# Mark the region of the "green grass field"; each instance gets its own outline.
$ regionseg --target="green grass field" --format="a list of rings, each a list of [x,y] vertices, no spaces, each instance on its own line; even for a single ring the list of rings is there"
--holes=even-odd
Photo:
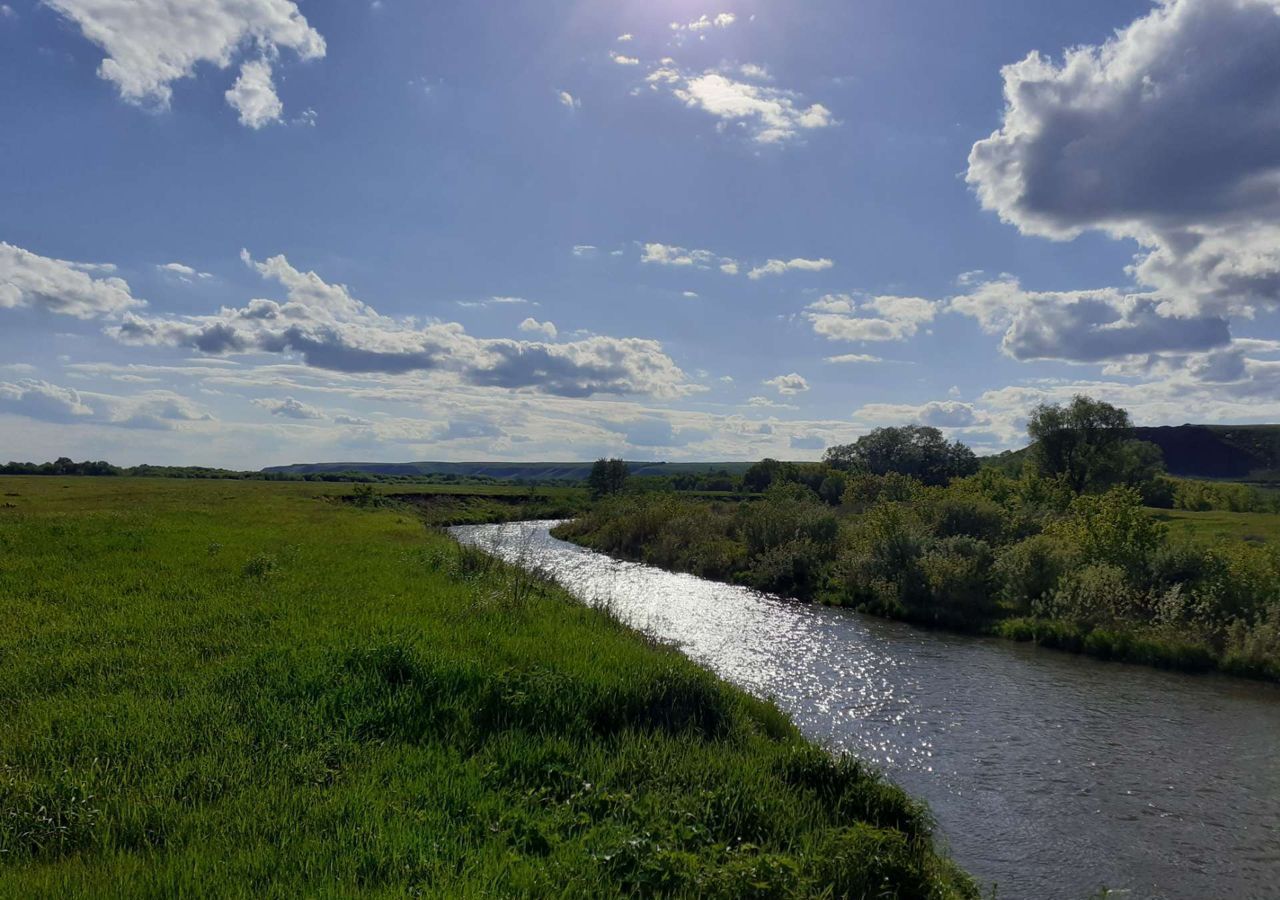
[[[0,480],[0,808],[0,897],[681,896],[974,897],[969,881],[932,850],[927,814],[900,791],[850,761],[836,761],[804,741],[778,711],[718,681],[671,649],[658,647],[550,586],[454,544],[405,507],[362,508],[324,498],[348,490],[336,485],[94,478],[4,478]]]
[[[1180,510],[1153,510],[1154,517],[1166,523],[1172,536],[1181,536],[1208,543],[1219,541],[1248,541],[1275,545],[1280,544],[1280,514],[1216,511],[1196,512]]]

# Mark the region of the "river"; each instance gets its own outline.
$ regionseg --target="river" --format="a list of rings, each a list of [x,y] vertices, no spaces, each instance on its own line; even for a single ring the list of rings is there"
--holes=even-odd
[[[773,598],[750,590],[609,558],[550,537],[548,521],[452,528],[456,539],[548,574],[585,603],[607,607],[628,625],[680,647],[688,656],[756,695],[771,698],[816,742],[872,761],[933,810],[944,847],[985,886],[997,884],[999,900],[1078,900],[1105,887],[1135,900],[1280,898],[1280,688],[1216,676],[1191,676],[1093,660],[1005,641],[932,632],[848,611]]]

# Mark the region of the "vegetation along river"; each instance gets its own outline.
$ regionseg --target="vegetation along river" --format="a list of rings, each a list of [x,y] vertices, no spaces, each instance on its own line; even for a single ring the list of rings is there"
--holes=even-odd
[[[1191,676],[1092,660],[1014,643],[927,631],[843,610],[779,600],[756,592],[603,556],[550,537],[548,521],[453,528],[458,540],[547,573],[588,604],[606,606],[626,623],[679,648],[730,681],[777,702],[811,739],[874,762],[900,784],[929,803],[955,858],[1001,898],[1082,898],[1105,886],[1127,898],[1275,898],[1280,894],[1280,691],[1275,686],[1214,676]]]

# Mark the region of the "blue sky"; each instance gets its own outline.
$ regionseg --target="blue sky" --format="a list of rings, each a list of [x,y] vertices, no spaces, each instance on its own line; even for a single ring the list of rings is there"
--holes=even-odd
[[[3,0],[0,17],[0,456],[247,466],[322,459],[571,459],[609,454],[662,459],[811,458],[878,425],[923,421],[988,452],[1018,444],[1029,409],[1083,391],[1124,405],[1142,422],[1280,421],[1280,0],[1116,2],[552,2],[421,4],[387,0],[136,0]]]

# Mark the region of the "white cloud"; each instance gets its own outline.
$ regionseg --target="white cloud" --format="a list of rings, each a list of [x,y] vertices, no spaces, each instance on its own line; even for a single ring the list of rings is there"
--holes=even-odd
[[[631,66],[639,65],[640,61],[638,58],[627,56],[616,51],[610,51],[610,58],[618,65]]]
[[[210,273],[199,271],[193,267],[179,262],[171,262],[155,266],[157,269],[166,274],[171,275],[184,282],[190,282],[194,279],[209,279],[213,277]]]
[[[359,417],[342,414],[333,417],[334,424],[361,427],[367,427],[374,424],[372,420]]]
[[[554,341],[557,337],[558,332],[556,327],[551,321],[541,322],[529,316],[520,323],[519,328],[522,332],[541,334],[547,339]]]
[[[567,91],[562,90],[558,92],[558,101],[564,106],[572,110],[580,109],[581,105],[580,99],[575,97]]]
[[[434,321],[425,324],[384,316],[351,295],[345,286],[325,283],[315,272],[300,272],[281,255],[259,262],[242,251],[245,263],[286,289],[286,302],[255,298],[242,308],[226,308],[207,316],[129,316],[106,332],[126,344],[188,347],[212,356],[278,354],[301,359],[306,365],[334,372],[396,375],[417,372],[444,372],[470,385],[518,390],[525,389],[554,396],[585,397],[595,394],[645,394],[672,398],[698,390],[655,341],[637,338],[590,337],[558,344],[475,338],[459,324]]]
[[[252,400],[253,404],[266,410],[273,416],[302,420],[319,420],[324,418],[324,414],[317,408],[302,402],[290,396],[282,400],[262,399]]]
[[[990,424],[990,416],[972,405],[952,400],[944,401],[934,401],[918,406],[906,404],[865,404],[854,413],[854,420],[876,425],[885,424],[920,424],[940,428],[967,428]]]
[[[880,357],[867,354],[842,354],[824,358],[826,362],[836,364],[848,364],[879,363],[885,361]]]
[[[786,375],[780,375],[762,382],[766,385],[772,387],[780,394],[786,396],[791,396],[808,391],[810,387],[806,379],[794,372]]]
[[[0,4],[0,18],[11,18],[16,17],[16,12],[7,4]]]
[[[587,257],[595,255],[598,249],[595,245],[580,244],[573,247],[572,250],[573,255],[579,257]]]
[[[1002,350],[1017,360],[1054,359],[1076,362],[1095,362],[1156,353],[1204,351],[1231,343],[1228,320],[1217,316],[1178,316],[1149,294],[1128,294],[1113,288],[1068,292],[1034,292],[1023,290],[1017,280],[1007,277],[977,285],[969,294],[953,297],[948,305],[949,310],[975,318],[987,333],[1003,333]]]
[[[239,76],[231,88],[224,93],[229,105],[238,111],[240,124],[255,129],[259,129],[271,123],[280,121],[283,105],[275,91],[270,63],[265,58],[243,62]]]
[[[634,38],[633,34],[629,33],[623,33],[616,38],[617,42],[631,42]]]
[[[322,58],[326,51],[324,38],[310,25],[292,0],[132,0],[123,3],[112,0],[46,0],[47,4],[78,25],[85,37],[107,52],[99,67],[99,76],[114,83],[125,101],[168,108],[174,81],[192,76],[201,63],[226,69],[243,49],[254,47],[264,60],[276,58],[281,50],[293,50],[302,60]],[[240,110],[242,123],[263,122],[271,106],[263,88],[263,72],[246,64],[236,85],[247,82],[235,96],[243,99],[244,107],[227,97]],[[270,96],[274,97],[267,66],[266,75]]]
[[[770,259],[764,264],[752,269],[747,276],[754,281],[763,277],[784,274],[790,271],[803,271],[814,272],[827,270],[833,267],[834,263],[829,259],[815,259],[794,258],[790,260]]]
[[[1026,233],[1067,240],[1091,229],[1137,241],[1143,250],[1131,270],[1137,280],[1155,291],[1160,313],[1193,316],[1250,315],[1256,308],[1280,305],[1280,118],[1271,113],[1280,83],[1280,0],[1166,0],[1101,45],[1070,48],[1059,63],[1034,53],[1002,70],[1006,105],[1000,129],[971,148],[968,177],[983,205]]]
[[[747,131],[755,142],[766,144],[779,144],[795,139],[803,132],[832,126],[837,123],[828,108],[816,103],[805,106],[802,96],[793,91],[735,80],[720,71],[707,70],[700,74],[684,72],[667,59],[649,73],[646,80],[652,89],[668,91],[688,107],[701,110],[719,120],[721,126],[736,124]]]
[[[53,422],[70,422],[94,416],[94,410],[83,401],[78,391],[34,379],[22,379],[16,383],[0,382],[0,413],[14,414],[34,419]]]
[[[699,294],[696,292],[687,290],[682,292],[682,296],[687,299],[695,299],[699,298]]]
[[[488,308],[494,306],[519,305],[540,305],[531,302],[525,298],[516,296],[494,296],[481,300],[465,300],[456,301],[457,305],[464,308]]]
[[[118,277],[94,278],[88,272],[104,270],[113,271],[115,267],[65,261],[41,256],[0,241],[0,308],[37,307],[56,313],[84,319],[106,316],[116,316],[145,305],[145,301],[132,296],[129,285]]]
[[[655,242],[643,244],[641,259],[641,263],[669,266],[707,269],[718,267],[723,273],[733,275],[738,273],[738,262],[730,258],[724,257],[705,249],[688,249],[683,247]]]
[[[932,321],[938,310],[938,304],[922,298],[887,295],[860,299],[849,294],[826,295],[808,306],[804,315],[816,333],[830,340],[847,341],[900,341],[914,336],[922,326]]]
[[[711,17],[704,13],[698,19],[683,23],[674,21],[670,25],[670,30],[677,32],[686,31],[697,32],[704,31],[714,28],[726,28],[736,23],[736,17],[733,13],[723,12]]]

